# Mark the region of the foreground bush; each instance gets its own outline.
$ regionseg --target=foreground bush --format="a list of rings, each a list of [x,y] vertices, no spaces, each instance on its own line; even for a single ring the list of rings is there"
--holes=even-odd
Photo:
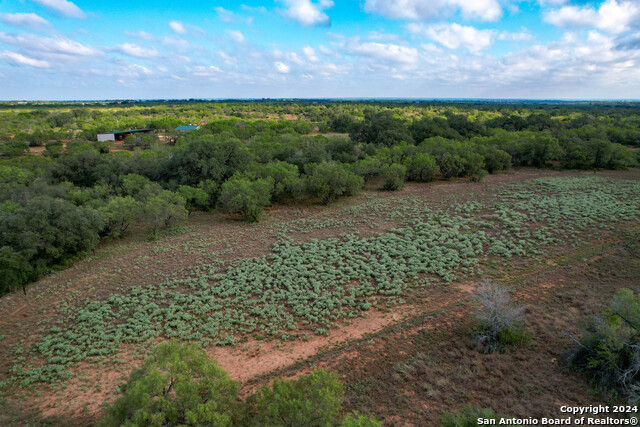
[[[381,426],[375,419],[355,413],[342,419],[341,415],[344,392],[337,375],[323,370],[316,370],[295,380],[276,379],[271,385],[262,387],[244,403],[238,397],[238,383],[231,380],[226,372],[195,345],[182,345],[175,342],[166,342],[159,345],[142,366],[132,372],[128,381],[121,389],[122,394],[107,410],[107,415],[101,422],[101,426],[175,426],[182,425],[201,426],[314,426],[377,427]]]
[[[479,305],[479,309],[474,313],[479,325],[477,337],[479,342],[485,346],[485,352],[502,351],[509,347],[525,343],[531,338],[524,328],[524,314],[525,306],[514,304],[511,300],[510,291],[505,287],[489,282],[483,282],[477,288],[473,296],[474,301]]]
[[[116,400],[108,410],[108,416],[101,422],[102,426],[119,426],[123,425],[136,426],[199,425],[233,426],[242,420],[242,403],[237,399],[238,384],[230,379],[226,372],[194,345],[181,345],[174,342],[160,344],[152,356],[146,360],[142,366],[132,372],[128,381],[122,388],[122,396]]]
[[[446,413],[443,415],[440,427],[477,427],[479,418],[495,420],[499,418],[493,410],[472,405],[469,405],[456,412],[452,413]]]
[[[344,394],[342,385],[339,381],[336,373],[329,372],[322,370],[317,370],[296,380],[291,380],[276,379],[271,386],[262,387],[249,401],[253,410],[252,425],[259,426],[273,426],[277,425],[296,426],[314,426],[337,425],[340,415],[341,406]]]
[[[582,339],[576,341],[577,346],[568,359],[570,364],[587,375],[595,385],[617,392],[627,397],[632,404],[640,403],[640,294],[636,295],[630,289],[621,289],[615,295],[608,309],[599,317],[590,322]]]

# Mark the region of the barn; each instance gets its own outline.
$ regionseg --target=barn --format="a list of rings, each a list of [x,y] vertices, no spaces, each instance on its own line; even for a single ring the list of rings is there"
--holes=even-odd
[[[132,134],[141,133],[153,133],[153,129],[148,128],[146,129],[137,129],[120,131],[116,131],[104,133],[97,134],[97,141],[122,141],[128,136]]]

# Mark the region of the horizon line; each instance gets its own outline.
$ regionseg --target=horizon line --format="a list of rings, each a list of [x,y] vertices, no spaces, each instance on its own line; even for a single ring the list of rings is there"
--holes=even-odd
[[[622,103],[640,103],[640,98],[482,98],[428,97],[251,97],[231,98],[227,97],[215,98],[139,98],[85,99],[24,99],[0,100],[0,103],[41,103],[50,102],[54,103],[103,102],[197,102],[208,102],[235,101],[239,102],[274,101],[302,102],[307,101],[398,101],[421,102],[445,101],[456,102],[514,102],[557,103],[588,102],[603,103],[607,102]]]

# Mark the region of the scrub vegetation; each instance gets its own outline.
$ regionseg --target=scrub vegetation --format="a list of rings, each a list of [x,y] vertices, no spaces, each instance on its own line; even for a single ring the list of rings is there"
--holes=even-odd
[[[271,103],[160,103],[0,105],[0,151],[0,294],[0,309],[8,332],[1,336],[0,397],[21,393],[33,402],[43,402],[38,393],[55,394],[57,403],[74,387],[91,396],[90,372],[118,374],[108,391],[97,385],[108,409],[87,411],[82,417],[63,411],[45,411],[86,424],[122,425],[179,424],[256,425],[374,425],[429,418],[429,425],[466,425],[475,416],[515,415],[514,410],[492,403],[490,390],[476,400],[461,387],[440,398],[447,384],[480,375],[473,367],[493,361],[543,357],[567,362],[558,377],[581,381],[580,371],[612,400],[637,401],[638,389],[637,280],[635,251],[622,257],[624,266],[601,268],[621,279],[577,313],[559,309],[566,296],[555,283],[544,289],[530,286],[532,280],[558,268],[584,270],[586,287],[594,281],[584,265],[596,259],[592,248],[603,247],[598,259],[611,259],[604,251],[637,240],[640,215],[640,180],[636,169],[640,139],[640,112],[635,104],[538,104],[277,102]],[[356,331],[373,318],[382,323],[367,337],[355,334],[364,369],[348,369],[348,347],[334,359],[329,342],[340,330]],[[231,359],[241,372],[288,348],[293,353],[308,345],[315,349],[245,376],[249,383],[236,383]],[[151,128],[157,132],[110,143],[93,141],[99,131]],[[565,324],[551,341],[540,310],[548,303]],[[372,403],[377,390],[390,390],[390,403],[414,412],[384,412],[385,405]],[[179,134],[174,127],[186,123],[202,124],[199,130]],[[579,332],[584,313],[603,314]],[[378,337],[391,344],[382,354],[375,349]],[[459,361],[436,369],[438,359]],[[437,371],[460,364],[455,372]],[[436,325],[442,316],[454,316]]]

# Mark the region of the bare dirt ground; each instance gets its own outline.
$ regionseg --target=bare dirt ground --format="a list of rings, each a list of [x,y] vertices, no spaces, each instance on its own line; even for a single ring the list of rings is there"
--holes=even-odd
[[[505,415],[557,415],[558,403],[593,404],[603,400],[580,377],[568,372],[563,362],[567,331],[576,333],[579,320],[598,311],[618,287],[638,287],[640,275],[628,261],[638,255],[615,239],[592,247],[555,251],[552,258],[521,271],[503,271],[518,293],[518,299],[527,303],[533,342],[520,352],[483,355],[471,337],[469,294],[476,284],[467,282],[418,290],[408,303],[389,312],[374,311],[323,336],[313,336],[307,341],[279,343],[250,340],[235,347],[212,347],[208,351],[233,378],[242,382],[244,395],[277,375],[296,376],[318,365],[336,370],[342,374],[347,392],[346,408],[374,414],[388,425],[434,425],[441,412],[473,403],[490,407]],[[332,226],[310,231],[299,221],[321,222],[350,215],[349,208],[374,200],[416,197],[434,207],[455,201],[476,200],[493,196],[496,186],[544,176],[566,176],[574,173],[531,169],[490,176],[480,184],[456,180],[426,184],[407,184],[401,192],[387,193],[375,191],[375,182],[358,197],[342,200],[330,206],[297,204],[271,207],[263,223],[251,226],[219,214],[196,213],[179,233],[170,233],[153,242],[141,230],[120,241],[104,243],[95,253],[65,270],[52,274],[30,287],[27,295],[13,294],[0,298],[0,334],[6,335],[0,342],[0,379],[8,376],[13,345],[25,336],[34,341],[39,337],[41,321],[55,317],[56,306],[63,301],[79,303],[84,297],[103,297],[133,286],[158,282],[159,278],[208,260],[255,256],[267,253],[281,225],[297,225],[299,232],[288,233],[296,240],[327,237],[347,232],[377,233],[398,225],[390,220],[372,229],[365,223]],[[74,425],[93,425],[100,416],[102,401],[114,399],[118,387],[140,361],[123,348],[120,368],[84,364],[75,368],[77,378],[60,387],[34,386],[9,399],[6,408],[15,408],[22,421],[30,414],[59,417]],[[621,172],[600,172],[596,175],[640,180],[640,170]],[[612,270],[621,274],[609,278]]]

